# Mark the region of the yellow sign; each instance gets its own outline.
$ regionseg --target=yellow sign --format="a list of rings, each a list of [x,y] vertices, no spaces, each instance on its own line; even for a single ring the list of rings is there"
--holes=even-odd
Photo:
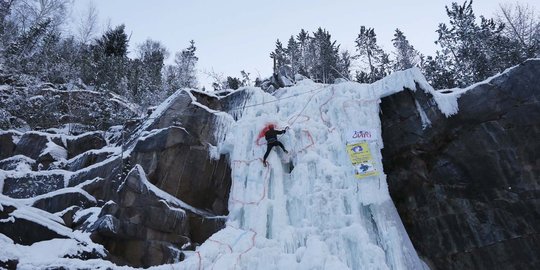
[[[351,144],[347,144],[347,151],[349,155],[351,161],[355,169],[355,176],[360,179],[366,177],[378,175],[370,150],[369,145],[366,141]]]

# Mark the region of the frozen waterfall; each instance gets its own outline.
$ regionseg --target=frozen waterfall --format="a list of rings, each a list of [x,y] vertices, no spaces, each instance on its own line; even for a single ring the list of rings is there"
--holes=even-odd
[[[222,141],[218,148],[221,153],[229,154],[232,171],[232,185],[229,202],[229,214],[226,227],[215,234],[187,257],[179,266],[186,269],[423,269],[428,267],[419,259],[410,241],[389,195],[386,179],[382,166],[381,150],[383,146],[380,131],[379,106],[380,98],[406,88],[414,90],[417,82],[424,89],[432,90],[418,70],[413,69],[394,74],[376,83],[370,85],[347,82],[331,85],[318,84],[305,80],[292,87],[280,89],[278,95],[270,95],[257,88],[249,88],[250,97],[246,104],[256,104],[236,113],[237,121],[224,117],[220,134]],[[347,135],[351,128],[373,129],[374,137],[368,143],[378,175],[357,179],[346,149]],[[270,122],[276,124],[278,129],[291,128],[279,139],[289,151],[289,155],[285,154],[275,146],[268,159],[270,166],[264,167],[261,160],[267,146],[256,143],[257,136],[263,126]],[[442,100],[439,106],[447,111],[458,110],[450,107],[454,102]],[[295,166],[289,174],[288,164],[289,157]]]

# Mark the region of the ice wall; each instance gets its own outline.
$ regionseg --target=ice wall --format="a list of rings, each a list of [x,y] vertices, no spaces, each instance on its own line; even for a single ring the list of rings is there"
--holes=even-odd
[[[379,103],[381,97],[407,88],[414,90],[417,82],[421,85],[425,83],[423,76],[415,69],[404,72],[399,72],[377,83],[369,85],[349,82],[332,85],[316,84],[306,79],[293,87],[282,89],[274,96],[254,88],[246,105],[260,104],[248,107],[237,115],[238,119],[222,123],[225,132],[221,131],[223,143],[218,146],[219,151],[230,154],[233,181],[229,203],[229,215],[226,228],[216,233],[178,266],[184,269],[424,269],[424,265],[419,259],[405,231],[390,197],[382,166],[380,149],[384,146],[380,135]],[[376,138],[369,144],[379,175],[361,179],[355,178],[353,167],[346,151],[346,140],[344,134],[353,127],[376,130]],[[276,123],[279,130],[289,126],[288,132],[279,138],[290,152],[288,156],[275,147],[268,159],[270,166],[264,167],[261,160],[267,146],[256,142],[257,136],[265,124],[270,122]],[[296,168],[288,174],[287,161],[290,157]]]

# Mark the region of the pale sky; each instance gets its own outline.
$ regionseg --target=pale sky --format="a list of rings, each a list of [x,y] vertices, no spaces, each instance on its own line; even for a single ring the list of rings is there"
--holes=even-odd
[[[93,0],[99,12],[100,35],[108,23],[114,27],[122,23],[126,25],[126,32],[131,35],[129,51],[134,52],[137,45],[149,38],[159,41],[166,46],[171,55],[166,62],[172,63],[175,53],[187,47],[191,39],[195,40],[198,58],[199,84],[209,89],[211,81],[203,72],[213,70],[226,76],[240,77],[240,71],[245,70],[250,73],[252,80],[259,76],[263,78],[270,76],[272,72],[272,61],[268,55],[275,47],[275,41],[279,38],[285,45],[291,35],[297,35],[302,28],[312,33],[319,27],[325,28],[343,49],[348,49],[351,54],[355,54],[354,41],[362,25],[375,28],[379,44],[389,53],[392,49],[391,41],[396,28],[401,29],[414,47],[423,54],[432,55],[437,48],[434,42],[437,38],[436,30],[439,23],[448,21],[444,6],[452,4],[452,0],[386,0],[372,1],[350,0],[227,0],[206,1],[202,0]],[[499,3],[512,3],[517,1],[509,0],[475,0],[472,5],[476,15],[492,17],[499,7]],[[81,14],[91,0],[75,0],[76,6],[73,16]],[[532,5],[540,13],[539,0],[520,0],[516,2]]]

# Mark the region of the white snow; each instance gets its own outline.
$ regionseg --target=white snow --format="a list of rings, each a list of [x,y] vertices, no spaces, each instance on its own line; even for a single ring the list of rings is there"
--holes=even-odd
[[[83,233],[79,231],[73,231],[63,225],[63,220],[58,216],[39,209],[27,206],[19,200],[13,199],[0,194],[0,202],[4,205],[16,206],[16,210],[9,214],[9,217],[0,221],[1,222],[13,222],[15,218],[22,218],[40,224],[61,235],[68,237],[68,239],[54,239],[35,243],[31,246],[27,246],[16,244],[4,235],[0,233],[0,259],[14,259],[19,260],[18,269],[41,269],[54,266],[67,266],[68,269],[75,269],[88,268],[88,265],[105,265],[116,268],[112,263],[101,260],[93,260],[89,262],[76,259],[62,258],[66,255],[74,255],[81,251],[85,251],[89,252],[94,250],[105,256],[105,251],[102,246],[94,243],[90,240],[89,233]],[[69,266],[75,264],[82,267]]]
[[[66,160],[67,158],[67,150],[64,148],[60,146],[49,140],[46,145],[46,148],[41,151],[40,157],[46,155],[46,154],[50,154],[53,159],[56,160]]]
[[[198,102],[196,98],[191,92],[186,90],[186,93],[191,97],[192,101],[191,103],[196,106],[201,108],[209,112],[210,113],[214,114],[217,116],[226,117],[224,118],[232,119],[232,116],[229,114],[225,112],[214,110]]]
[[[81,218],[88,216],[85,222],[89,224],[93,224],[98,218],[99,215],[101,211],[101,207],[91,207],[89,208],[88,208],[77,211],[73,217],[73,222],[77,223],[78,222],[79,222]]]
[[[17,259],[19,262],[16,269],[28,270],[39,269],[59,269],[57,268],[67,269],[135,269],[130,267],[121,267],[107,261],[95,259],[87,260],[64,258],[64,256],[76,255],[80,252],[91,252],[94,248],[98,248],[98,252],[103,250],[103,247],[92,244],[88,245],[87,242],[82,242],[72,238],[64,239],[54,239],[35,243],[30,246],[15,244],[8,238],[0,233],[0,246],[3,246],[0,250],[0,260]]]

